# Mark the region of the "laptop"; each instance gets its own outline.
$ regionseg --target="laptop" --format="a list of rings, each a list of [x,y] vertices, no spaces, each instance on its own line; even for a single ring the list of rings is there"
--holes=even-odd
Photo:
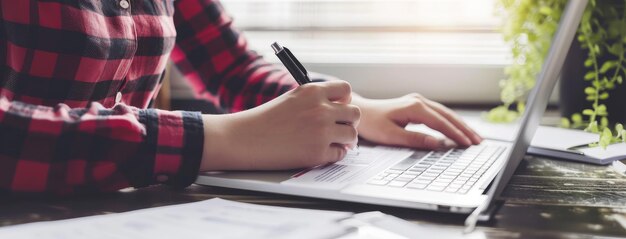
[[[362,145],[357,152],[351,152],[342,160],[332,164],[324,165],[302,171],[264,171],[250,172],[226,171],[201,173],[197,179],[196,184],[267,192],[344,201],[457,213],[470,214],[466,222],[470,227],[480,220],[489,220],[500,203],[498,198],[520,162],[525,155],[545,109],[581,19],[588,0],[568,2],[543,67],[537,78],[536,85],[529,95],[526,110],[521,120],[518,132],[513,142],[486,140],[480,144],[463,149],[451,149],[447,151],[425,151],[376,145]]]

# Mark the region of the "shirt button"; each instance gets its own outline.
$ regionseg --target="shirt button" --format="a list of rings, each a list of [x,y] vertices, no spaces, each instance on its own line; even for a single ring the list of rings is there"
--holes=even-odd
[[[122,94],[121,92],[117,92],[115,99],[115,102],[116,104],[121,102],[122,98]]]
[[[120,3],[119,2],[121,8],[125,9],[129,8],[130,5],[128,0],[121,0]]]

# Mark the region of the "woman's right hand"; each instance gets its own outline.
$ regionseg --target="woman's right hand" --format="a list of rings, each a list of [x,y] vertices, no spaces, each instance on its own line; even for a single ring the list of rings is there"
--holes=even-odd
[[[360,114],[359,108],[351,104],[351,87],[346,81],[330,81],[328,82],[312,83],[301,86],[253,109],[231,114],[221,115],[204,115],[205,140],[201,171],[214,170],[263,170],[288,169],[314,166],[340,160],[346,155],[348,149],[356,146],[358,133],[356,128],[359,122]]]

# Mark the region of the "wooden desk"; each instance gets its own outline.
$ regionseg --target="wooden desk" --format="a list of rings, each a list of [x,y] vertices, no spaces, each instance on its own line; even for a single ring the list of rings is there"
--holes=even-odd
[[[626,177],[615,172],[612,167],[597,166],[538,158],[527,158],[522,163],[502,196],[507,200],[492,223],[481,225],[477,230],[484,232],[490,238],[537,238],[587,238],[593,235],[619,237],[626,237]],[[196,201],[217,197],[244,202],[292,207],[360,212],[377,210],[403,218],[417,223],[432,224],[445,230],[462,226],[465,216],[424,211],[298,197],[194,185],[182,191],[174,191],[164,187],[153,187],[127,192],[78,198],[54,199],[2,200],[0,207],[0,226],[12,225],[30,222],[63,219],[93,215],[120,212],[144,208]]]

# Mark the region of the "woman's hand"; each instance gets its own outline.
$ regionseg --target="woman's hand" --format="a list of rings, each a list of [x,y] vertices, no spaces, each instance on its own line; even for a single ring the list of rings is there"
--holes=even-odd
[[[273,100],[255,108],[238,113],[223,115],[204,115],[205,139],[205,145],[201,170],[246,170],[287,169],[314,166],[340,160],[346,155],[348,149],[357,145],[357,132],[356,128],[359,122],[360,112],[359,108],[351,104],[351,87],[346,81],[332,81],[320,83],[313,83],[301,86]]]
[[[354,94],[352,103],[359,106],[362,112],[361,122],[358,126],[359,135],[368,140],[376,143],[426,149],[432,149],[447,148],[455,145],[446,140],[439,140],[432,136],[420,133],[407,131],[403,128],[410,123],[422,123],[433,129],[437,130],[445,135],[461,146],[467,146],[480,143],[483,140],[459,118],[453,111],[438,103],[427,99],[418,94],[411,94],[398,98],[379,100],[367,99]]]

